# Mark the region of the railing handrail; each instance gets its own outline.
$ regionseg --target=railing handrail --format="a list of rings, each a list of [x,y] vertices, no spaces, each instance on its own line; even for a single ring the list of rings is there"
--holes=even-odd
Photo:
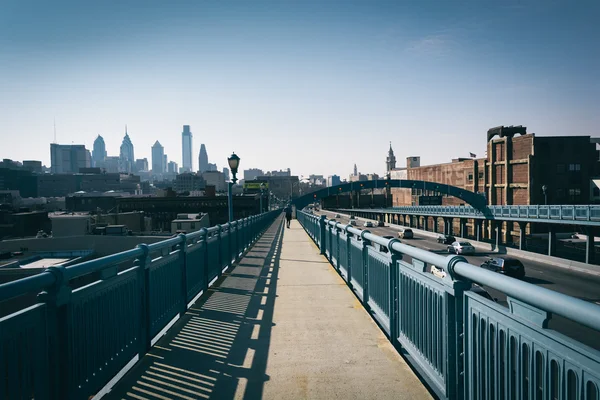
[[[69,281],[73,279],[109,268],[112,268],[116,264],[127,261],[131,261],[143,255],[143,249],[138,247],[66,267],[64,267],[64,278]],[[39,292],[51,288],[56,282],[56,278],[51,269],[48,269],[36,275],[1,284],[0,285],[0,302],[14,298],[27,293]],[[197,231],[186,234],[182,234],[148,245],[149,251],[156,251],[181,244],[184,239],[188,241],[214,233],[221,229],[221,225],[216,225],[209,228],[203,228]],[[231,223],[232,227],[263,215],[269,213],[264,213],[237,220]]]
[[[461,278],[499,290],[516,299],[526,302],[539,308],[562,316],[594,329],[600,330],[600,306],[595,304],[538,286],[494,273],[471,264],[463,256],[443,256],[398,242],[396,239],[385,239],[366,230],[357,229],[348,224],[344,224],[330,220],[325,217],[324,222],[380,245],[387,247],[398,255],[405,254],[444,269],[453,278]],[[318,219],[313,215],[298,211],[310,218]]]

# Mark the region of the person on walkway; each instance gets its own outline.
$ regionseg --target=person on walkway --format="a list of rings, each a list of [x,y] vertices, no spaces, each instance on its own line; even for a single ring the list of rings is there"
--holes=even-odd
[[[285,216],[287,223],[287,228],[291,228],[290,227],[292,216],[292,210],[290,206],[287,206],[285,209]]]

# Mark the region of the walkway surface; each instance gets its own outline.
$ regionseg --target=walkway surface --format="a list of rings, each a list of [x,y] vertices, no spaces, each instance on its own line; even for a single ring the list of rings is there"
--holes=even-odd
[[[328,399],[424,399],[432,397],[407,364],[398,354],[375,323],[298,223],[294,221],[288,230],[279,218],[235,267],[201,297],[141,361],[103,398],[150,399]]]

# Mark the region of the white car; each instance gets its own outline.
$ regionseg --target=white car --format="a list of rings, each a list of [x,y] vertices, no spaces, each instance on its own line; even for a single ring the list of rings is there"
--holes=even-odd
[[[373,223],[370,221],[365,221],[363,225],[365,227],[373,227]]]
[[[448,248],[448,253],[461,254],[473,254],[475,253],[475,249],[473,245],[472,245],[468,242],[460,242],[456,241],[449,245]]]

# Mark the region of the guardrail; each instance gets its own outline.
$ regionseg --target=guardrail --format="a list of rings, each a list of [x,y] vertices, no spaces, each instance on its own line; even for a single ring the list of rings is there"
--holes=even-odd
[[[470,265],[462,256],[442,256],[401,243],[398,239],[385,239],[366,231],[299,211],[297,219],[370,312],[398,349],[402,349],[408,360],[441,398],[456,399],[489,399],[494,398],[527,399],[600,399],[600,352],[546,328],[552,312],[600,331],[600,306]],[[508,309],[469,290],[474,282],[507,293]],[[432,275],[430,266],[438,267],[443,277]],[[403,255],[412,257],[410,263],[403,260]]]
[[[279,214],[277,210],[175,237],[149,245],[142,244],[131,250],[67,267],[51,267],[37,275],[0,285],[0,302],[27,294],[38,293],[39,303],[0,319],[0,398],[13,399],[87,399],[94,395],[124,368],[146,353],[162,331],[186,312],[188,308],[226,268],[232,265],[260,236]],[[73,279],[97,272],[101,278],[92,283],[73,290],[69,284]]]
[[[479,210],[470,206],[409,206],[395,207],[383,209],[355,209],[346,211],[358,211],[384,213],[402,213],[420,215],[457,217],[488,219],[543,220],[551,221],[592,222],[600,222],[600,205],[547,205],[549,206],[537,205],[530,206],[524,205],[517,205],[513,206],[488,206],[485,212]]]

